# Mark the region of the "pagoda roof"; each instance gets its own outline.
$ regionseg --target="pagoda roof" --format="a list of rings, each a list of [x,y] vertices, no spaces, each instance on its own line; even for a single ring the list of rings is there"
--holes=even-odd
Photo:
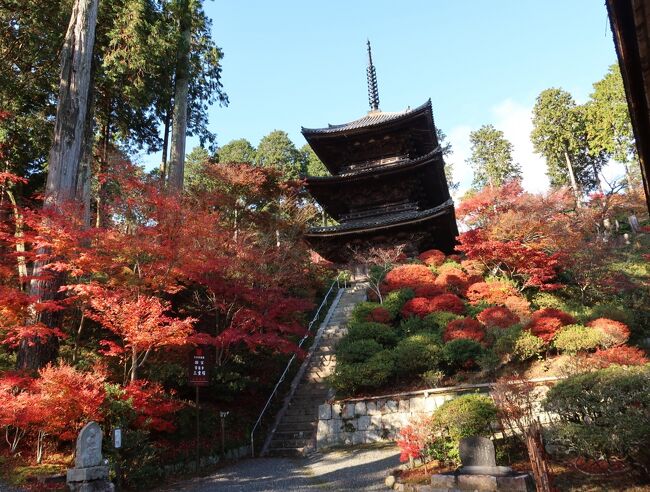
[[[427,113],[431,114],[431,101],[430,98],[427,102],[416,108],[397,112],[384,112],[377,110],[373,110],[364,116],[351,122],[333,125],[331,124],[324,128],[309,128],[301,127],[301,131],[306,138],[308,135],[344,133],[349,131],[370,128],[383,125],[387,123],[397,121],[416,115]]]
[[[433,208],[419,211],[415,210],[407,211],[350,221],[335,226],[319,227],[310,228],[306,235],[307,237],[314,236],[327,236],[343,234],[368,230],[375,230],[392,226],[397,224],[402,225],[410,223],[418,222],[449,213],[454,210],[454,206],[453,199],[449,198],[447,201]]]

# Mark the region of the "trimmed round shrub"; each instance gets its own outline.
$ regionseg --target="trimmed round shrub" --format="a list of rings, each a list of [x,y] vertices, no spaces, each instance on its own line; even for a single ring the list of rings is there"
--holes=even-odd
[[[518,316],[521,322],[526,322],[530,318],[531,314],[530,304],[524,297],[516,295],[518,296],[508,296],[503,303],[505,307],[506,307],[517,316]]]
[[[414,316],[420,318],[422,318],[433,311],[430,299],[418,297],[408,300],[404,305],[401,311],[402,318],[408,318]]]
[[[473,276],[483,276],[486,270],[486,266],[481,262],[477,260],[462,260],[460,263],[462,268],[468,275]]]
[[[380,306],[378,303],[372,302],[360,302],[353,309],[351,314],[349,323],[353,324],[359,322],[364,322],[368,321],[373,311]]]
[[[463,271],[458,268],[451,267],[446,265],[444,265],[439,268],[439,274],[434,283],[441,288],[457,294],[465,294],[469,285],[467,276]]]
[[[561,352],[565,352],[571,354],[592,350],[599,346],[601,339],[601,334],[595,329],[577,324],[571,324],[563,327],[556,333],[552,344]]]
[[[520,318],[507,308],[500,306],[495,307],[488,307],[477,315],[477,319],[480,323],[489,328],[492,327],[507,328],[520,322]]]
[[[510,284],[504,281],[492,281],[488,282],[479,282],[472,284],[468,287],[466,295],[470,302],[473,304],[483,301],[490,303],[490,304],[503,305],[506,299],[511,296],[517,296],[518,294],[517,290]]]
[[[472,436],[482,436],[487,437],[491,436],[491,424],[496,420],[497,410],[492,400],[488,395],[466,394],[444,403],[432,416],[432,430],[435,435],[440,435],[440,439],[435,439],[433,453],[434,457],[442,461],[458,464],[459,460],[458,448],[461,439]]]
[[[412,335],[400,341],[393,351],[393,355],[395,364],[395,373],[399,375],[410,375],[414,376],[423,372],[436,369],[439,367],[441,360],[441,349],[438,340],[435,336],[424,333]]]
[[[453,294],[444,294],[434,297],[430,302],[431,308],[432,308],[430,312],[437,311],[445,311],[460,315],[464,313],[465,309],[465,306],[462,300],[457,296]]]
[[[566,312],[553,308],[544,308],[533,313],[530,321],[527,327],[532,333],[548,343],[552,340],[559,329],[563,326],[577,323],[575,318]]]
[[[383,350],[375,354],[365,362],[352,364],[338,363],[334,373],[330,380],[332,387],[336,390],[337,395],[344,396],[352,395],[360,390],[372,389],[380,387],[388,382],[393,377],[394,365],[393,356],[389,350]]]
[[[445,261],[445,255],[443,252],[436,249],[431,249],[421,253],[418,257],[425,265],[430,266],[438,266],[442,265]]]
[[[451,371],[462,369],[469,369],[475,366],[477,360],[483,352],[482,346],[474,340],[466,339],[457,339],[446,343],[443,347],[443,358],[446,364]]]
[[[517,337],[514,343],[513,355],[515,359],[522,361],[528,360],[542,352],[546,344],[542,339],[526,330],[522,330]]]
[[[650,452],[648,448],[648,436],[650,436],[650,365],[633,367],[612,366],[608,368],[576,375],[559,382],[549,390],[543,405],[545,409],[556,414],[561,421],[550,425],[549,441],[557,445],[567,444],[568,449],[578,455],[593,459],[622,458],[632,465],[647,472],[650,462]]]
[[[605,368],[612,365],[631,366],[635,366],[647,364],[649,361],[644,351],[636,347],[624,346],[617,346],[601,350],[596,350],[596,352],[590,355],[590,360],[598,367]]]
[[[368,321],[387,324],[392,321],[393,317],[389,311],[383,307],[379,306],[372,310],[367,320]]]
[[[446,342],[459,339],[469,339],[481,342],[485,336],[485,331],[478,321],[472,318],[461,318],[452,321],[448,324],[444,332],[443,339]]]
[[[558,320],[561,322],[562,326],[576,323],[576,319],[571,315],[559,309],[553,308],[544,308],[533,313],[531,317],[533,321],[544,318],[553,318]]]
[[[514,354],[517,340],[521,336],[522,330],[519,324],[506,329],[496,328],[488,329],[486,338],[490,340],[492,350],[500,360],[507,362],[511,360]]]
[[[344,339],[349,343],[360,340],[373,340],[385,347],[390,347],[395,345],[398,340],[398,335],[392,327],[385,324],[370,322],[363,323],[358,323],[349,327],[348,332]],[[338,350],[340,353],[340,345],[344,341],[340,341]]]
[[[427,284],[433,284],[435,280],[435,276],[431,270],[426,266],[421,264],[408,264],[398,266],[387,273],[384,279],[384,287],[386,291],[391,291],[406,288],[415,288],[420,285]]]
[[[415,287],[414,292],[416,297],[426,298],[430,299],[434,297],[445,293],[445,289],[435,284],[425,284]]]
[[[624,323],[606,318],[598,318],[587,323],[587,326],[591,327],[598,331],[601,335],[601,343],[602,347],[607,348],[623,345],[630,338],[630,330]]]
[[[449,323],[452,321],[460,318],[460,316],[451,312],[445,311],[436,311],[427,315],[423,320],[423,322],[426,326],[427,331],[434,332],[441,334],[443,333]]]
[[[337,344],[336,352],[337,362],[341,362],[345,364],[364,362],[383,349],[383,348],[376,340],[368,339],[361,339],[355,340],[345,337]]]
[[[400,313],[405,303],[414,297],[414,291],[411,289],[401,289],[396,291],[391,292],[384,296],[383,304],[381,306],[391,314],[392,319],[395,319]]]

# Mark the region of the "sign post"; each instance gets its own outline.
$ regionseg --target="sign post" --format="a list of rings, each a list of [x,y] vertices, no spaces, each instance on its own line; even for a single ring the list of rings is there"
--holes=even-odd
[[[206,354],[204,349],[197,347],[193,352],[189,364],[189,385],[195,386],[196,410],[196,470],[198,473],[200,462],[200,446],[199,442],[200,438],[199,401],[199,387],[209,385],[209,374]]]

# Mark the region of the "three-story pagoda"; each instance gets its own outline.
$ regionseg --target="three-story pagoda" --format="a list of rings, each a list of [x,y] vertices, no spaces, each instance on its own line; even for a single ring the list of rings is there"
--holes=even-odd
[[[386,247],[405,245],[407,254],[413,255],[433,247],[449,254],[453,251],[458,233],[453,202],[450,196],[445,176],[442,150],[437,138],[430,100],[417,108],[399,112],[384,112],[380,110],[375,68],[368,42],[368,82],[370,109],[368,114],[352,122],[315,129],[302,128],[302,133],[311,147],[332,175],[325,177],[307,177],[306,183],[309,193],[339,225],[310,228],[305,239],[322,257],[336,263],[347,263],[355,252],[362,251],[372,246]]]

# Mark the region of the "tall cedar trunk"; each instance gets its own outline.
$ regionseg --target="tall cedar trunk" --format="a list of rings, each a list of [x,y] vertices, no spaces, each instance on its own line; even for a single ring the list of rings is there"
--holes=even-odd
[[[171,108],[165,112],[164,123],[163,139],[162,154],[162,158],[160,168],[160,173],[162,181],[163,187],[167,180],[167,160],[169,147],[170,119]]]
[[[44,207],[57,209],[66,203],[72,202],[83,203],[86,185],[80,182],[80,169],[85,147],[88,125],[87,115],[89,108],[92,57],[99,0],[75,0],[62,52],[60,87],[53,141],[49,157],[47,181],[46,185]],[[17,367],[23,369],[37,369],[55,359],[58,353],[58,341],[53,337],[45,341],[28,339],[21,340],[17,361]],[[30,293],[37,301],[55,298],[61,278],[52,278],[47,281],[31,280]],[[57,319],[51,312],[34,313],[30,322],[35,323],[42,322],[51,327],[56,325]],[[35,262],[32,276],[38,277],[43,273],[44,262]],[[82,178],[90,178],[86,173]]]
[[[172,124],[172,133],[170,153],[168,187],[173,192],[181,192],[183,188],[185,153],[187,122],[187,115],[189,83],[189,60],[191,37],[191,19],[190,0],[181,0],[180,34],[177,56],[173,115]]]
[[[572,189],[576,198],[577,205],[580,206],[580,194],[577,183],[572,163],[570,159],[569,155],[567,151],[564,152],[565,159],[567,166]]]

